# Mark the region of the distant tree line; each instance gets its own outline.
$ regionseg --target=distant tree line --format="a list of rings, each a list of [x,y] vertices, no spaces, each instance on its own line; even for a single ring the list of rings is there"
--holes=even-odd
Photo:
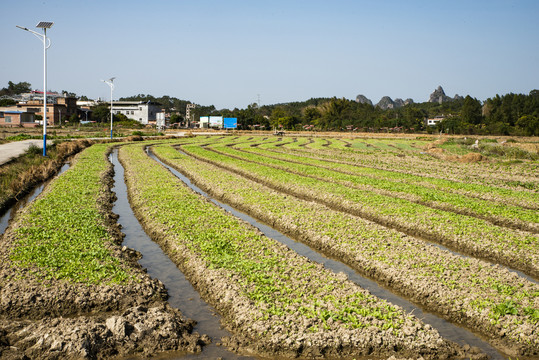
[[[483,103],[470,96],[440,103],[425,102],[421,103],[413,103],[397,108],[384,110],[379,107],[342,98],[314,98],[304,101],[260,106],[256,103],[250,104],[244,109],[217,109],[212,105],[207,106],[197,105],[192,112],[194,118],[186,119],[186,107],[193,102],[165,95],[160,97],[143,94],[120,98],[121,101],[150,101],[160,103],[166,112],[170,114],[170,122],[184,126],[191,120],[197,121],[199,116],[216,115],[238,118],[238,128],[243,129],[271,129],[319,131],[398,132],[438,132],[458,134],[539,136],[539,90],[532,90],[528,95],[511,93],[487,99]],[[5,95],[9,96],[31,91],[31,85],[27,82],[14,83],[9,81],[8,86],[0,89],[0,96]],[[106,103],[93,108],[92,120],[108,122],[110,119],[110,111]],[[443,119],[434,126],[427,126],[426,119],[442,115]],[[0,106],[13,105],[11,99],[0,99]],[[114,120],[123,121],[127,120],[117,114]],[[72,96],[76,94],[62,91]],[[80,99],[88,100],[84,95]]]
[[[399,108],[384,110],[378,107],[342,98],[314,98],[306,101],[258,107],[256,103],[249,105],[246,109],[220,110],[220,115],[237,117],[243,129],[276,128],[288,130],[301,130],[389,132],[440,132],[456,134],[539,136],[539,90],[532,90],[528,95],[512,93],[487,99],[483,104],[478,100],[470,96],[460,99],[439,103],[426,102],[409,104]],[[436,126],[428,126],[426,120],[438,116],[444,117]]]
[[[497,95],[488,99],[483,103],[469,95],[464,98],[440,103],[425,102],[421,103],[413,103],[394,109],[384,109],[368,104],[342,98],[312,98],[306,101],[259,106],[256,102],[243,109],[216,109],[214,105],[207,106],[197,105],[193,112],[195,122],[201,115],[219,115],[238,118],[238,128],[243,129],[272,129],[317,131],[378,132],[440,132],[453,134],[506,135],[539,136],[539,90],[532,90],[528,95],[518,94]],[[168,96],[156,97],[150,95],[140,94],[119,99],[125,101],[154,101],[160,103],[167,113],[171,113],[171,122],[186,125],[186,106],[192,102]],[[444,119],[435,126],[427,126],[426,119],[442,115]],[[106,105],[93,115],[101,115],[107,121]]]

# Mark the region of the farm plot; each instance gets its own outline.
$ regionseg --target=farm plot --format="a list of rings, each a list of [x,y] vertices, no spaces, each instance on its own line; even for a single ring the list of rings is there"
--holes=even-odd
[[[385,356],[393,355],[432,358],[456,356],[458,349],[452,344],[442,339],[438,333],[401,309],[371,295],[342,276],[334,274],[298,255],[285,246],[265,237],[256,230],[195,194],[165,169],[148,158],[141,145],[121,148],[120,159],[124,166],[132,205],[135,212],[151,236],[161,243],[167,252],[201,293],[223,316],[226,326],[237,335],[235,341],[259,353],[280,354],[291,356],[349,355],[354,356],[364,355]]]
[[[183,151],[204,160],[228,169],[283,192],[306,199],[319,202],[338,210],[344,211],[408,233],[437,241],[466,253],[502,263],[535,276],[539,275],[539,242],[536,234],[500,227],[483,220],[454,213],[431,208],[402,199],[382,195],[331,182],[327,182],[238,158],[195,146],[182,146]],[[226,152],[234,150],[226,148]]]
[[[506,162],[486,162],[461,164],[461,163],[440,160],[425,152],[415,153],[408,153],[404,156],[397,156],[395,152],[378,149],[370,144],[366,148],[345,147],[337,149],[330,146],[331,142],[325,139],[317,139],[312,143],[301,149],[294,149],[294,151],[309,155],[315,154],[324,159],[344,161],[356,165],[401,172],[420,176],[441,177],[452,180],[484,185],[490,185],[513,189],[539,189],[539,180],[534,175],[539,169],[536,162],[530,163]]]
[[[516,205],[528,209],[539,210],[539,195],[535,192],[491,186],[445,179],[443,174],[433,177],[422,176],[410,174],[398,171],[384,170],[372,167],[354,165],[350,161],[338,160],[334,158],[320,157],[314,152],[308,153],[304,152],[300,153],[292,151],[286,151],[289,147],[277,149],[274,147],[264,147],[271,151],[273,157],[277,155],[290,161],[294,161],[318,166],[329,169],[359,176],[366,176],[375,179],[394,182],[397,181],[433,189],[443,192],[449,192],[463,196],[491,201],[496,203]],[[396,162],[401,161],[396,158]],[[237,146],[240,148],[241,144]]]
[[[122,237],[111,210],[113,196],[110,192],[111,166],[105,155],[109,150],[108,145],[94,145],[78,155],[73,166],[50,184],[40,196],[20,213],[1,239],[0,258],[0,332],[2,336],[0,351],[4,357],[61,358],[107,357],[137,353],[148,355],[161,351],[196,349],[201,337],[189,334],[194,324],[182,318],[181,314],[166,303],[166,290],[162,284],[146,275],[137,263],[137,254],[119,246]]]
[[[405,176],[401,174],[389,173],[385,179],[378,175],[383,171],[354,167],[349,165],[329,163],[312,159],[307,159],[297,156],[274,153],[255,148],[243,150],[249,154],[244,154],[228,149],[223,149],[220,146],[219,151],[254,162],[267,164],[273,167],[303,175],[309,176],[322,181],[332,181],[343,185],[384,195],[396,197],[442,210],[446,210],[487,220],[495,224],[533,232],[539,232],[539,212],[535,209],[529,209],[497,202],[493,202],[475,197],[468,197],[427,187],[409,181],[412,176]],[[374,176],[361,176],[366,173]],[[531,195],[529,201],[533,201]]]
[[[463,258],[392,230],[354,216],[332,210],[322,205],[289,196],[220,168],[181,154],[168,145],[153,148],[154,153],[164,161],[181,171],[199,186],[221,200],[326,253],[340,259],[361,272],[408,296],[428,309],[442,314],[448,319],[462,324],[490,338],[492,342],[513,355],[532,355],[539,346],[539,335],[536,330],[539,323],[539,313],[534,306],[539,299],[539,286],[504,269],[473,258]]]

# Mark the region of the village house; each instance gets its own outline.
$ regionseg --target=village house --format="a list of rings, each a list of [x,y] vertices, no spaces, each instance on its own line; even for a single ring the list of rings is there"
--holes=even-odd
[[[76,97],[61,96],[57,93],[47,92],[47,124],[53,126],[60,124],[61,119],[69,118],[74,114],[78,113]],[[31,121],[37,121],[36,124],[42,123],[42,121],[37,120],[39,116],[43,120],[43,99],[42,92],[33,91],[27,94],[22,94],[21,99],[14,105],[7,107],[0,107],[1,112],[12,111],[19,112],[24,115],[21,118],[21,123],[27,124],[25,126],[30,126],[27,114],[32,114],[33,120]],[[0,123],[0,125],[9,126],[4,117],[4,121]],[[16,114],[11,114],[9,120],[14,121]]]
[[[113,114],[122,114],[129,118],[137,121],[144,125],[152,124],[155,125],[157,121],[162,116],[164,120],[164,114],[160,104],[156,102],[146,101],[113,101]]]
[[[35,122],[35,117],[33,113],[25,112],[16,110],[12,108],[4,108],[0,109],[0,126],[11,127],[33,127],[37,125]]]
[[[431,118],[427,119],[426,124],[427,122],[427,126],[435,126],[440,122],[445,119],[445,116],[443,115],[439,115],[441,116],[436,116],[433,118]]]

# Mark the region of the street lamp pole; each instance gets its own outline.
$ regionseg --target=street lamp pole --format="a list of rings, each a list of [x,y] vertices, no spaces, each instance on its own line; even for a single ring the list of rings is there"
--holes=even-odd
[[[54,23],[52,22],[40,22],[35,27],[43,29],[43,34],[34,31],[24,27],[18,26],[15,26],[26,31],[30,32],[40,39],[43,43],[44,65],[44,82],[43,91],[44,95],[43,102],[43,156],[46,156],[46,146],[47,124],[47,58],[46,53],[47,49],[51,46],[51,41],[47,38],[46,33],[47,28],[51,28]]]
[[[113,80],[114,82],[115,77],[111,77],[108,81],[106,80],[101,80],[110,86],[111,94],[111,100],[110,113],[111,117],[110,132],[110,137],[112,141],[113,135],[113,93],[114,85]]]

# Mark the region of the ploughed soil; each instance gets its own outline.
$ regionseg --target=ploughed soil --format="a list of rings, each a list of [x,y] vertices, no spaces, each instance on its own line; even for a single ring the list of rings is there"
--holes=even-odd
[[[111,210],[115,195],[110,192],[98,201],[107,219],[107,229],[116,241],[108,246],[111,252],[132,276],[125,284],[106,284],[92,285],[37,277],[31,270],[21,269],[10,261],[10,250],[18,220],[14,221],[0,240],[0,358],[5,359],[104,359],[134,355],[149,357],[159,352],[172,351],[198,352],[204,344],[210,342],[209,338],[192,332],[194,321],[185,319],[180,312],[167,304],[167,292],[163,284],[158,280],[150,278],[136,261],[141,257],[137,252],[121,246],[123,235]],[[112,183],[112,166],[103,180],[110,187]]]

